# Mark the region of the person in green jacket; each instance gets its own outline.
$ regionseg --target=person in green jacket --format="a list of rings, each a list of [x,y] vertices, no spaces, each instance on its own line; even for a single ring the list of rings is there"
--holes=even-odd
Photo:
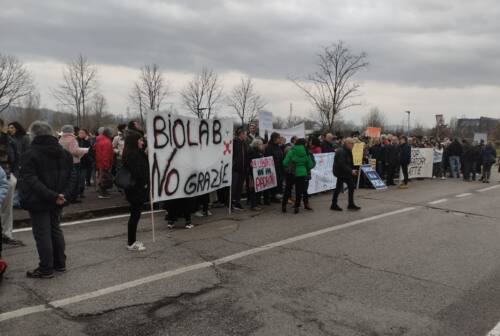
[[[308,172],[313,168],[314,164],[305,147],[306,142],[305,139],[299,139],[291,149],[287,153],[283,163],[284,167],[289,173],[294,175],[293,184],[295,184],[295,188],[296,192],[294,212],[296,215],[299,211],[300,205],[306,185],[306,180],[308,176]],[[291,193],[291,186],[287,185],[286,188],[282,203],[282,211],[287,212],[286,205]]]

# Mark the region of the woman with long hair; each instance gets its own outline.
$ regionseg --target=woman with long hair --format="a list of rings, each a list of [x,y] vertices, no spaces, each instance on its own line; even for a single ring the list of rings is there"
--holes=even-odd
[[[126,136],[123,154],[123,168],[130,172],[131,180],[131,187],[125,190],[126,198],[130,205],[130,215],[128,223],[128,240],[127,249],[131,251],[143,251],[146,249],[143,243],[136,240],[137,229],[138,223],[140,219],[144,205],[149,195],[149,164],[147,156],[144,150],[144,138],[140,133],[132,132]]]

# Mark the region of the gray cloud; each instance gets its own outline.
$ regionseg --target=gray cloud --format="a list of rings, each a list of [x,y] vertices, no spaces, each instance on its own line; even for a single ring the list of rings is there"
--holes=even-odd
[[[494,0],[471,1],[455,0],[376,1],[372,0],[348,1],[305,0],[301,1],[258,0],[244,1],[215,0],[153,1],[105,1],[23,0],[13,1],[1,0],[0,5],[0,50],[19,55],[25,60],[50,59],[65,62],[82,52],[98,63],[138,67],[147,62],[159,62],[166,70],[192,72],[206,65],[221,71],[240,71],[264,78],[284,78],[290,74],[304,74],[313,70],[315,54],[321,46],[342,38],[355,50],[368,52],[371,67],[359,78],[430,87],[462,87],[470,85],[497,85],[500,74],[500,8]]]

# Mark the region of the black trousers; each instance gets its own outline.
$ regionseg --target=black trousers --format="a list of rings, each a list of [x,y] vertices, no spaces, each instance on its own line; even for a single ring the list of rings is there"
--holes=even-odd
[[[404,179],[403,181],[405,185],[407,185],[409,180],[408,175],[408,164],[401,164],[401,167]]]
[[[295,200],[295,208],[299,208],[303,197],[305,192],[306,193],[307,193],[306,186],[306,182],[307,176],[304,176],[300,177],[295,177],[294,184],[295,182],[295,193],[296,191]]]
[[[398,165],[386,165],[386,169],[387,185],[394,185],[394,180],[396,172],[397,166]]]
[[[464,160],[463,169],[464,180],[470,180],[472,176],[473,181],[474,180],[476,180],[476,162],[473,162]]]
[[[241,197],[243,186],[245,180],[245,176],[244,176],[240,173],[233,171],[232,174],[232,185],[231,194],[232,202],[237,205],[240,205],[241,201]]]
[[[337,178],[336,188],[335,188],[333,192],[332,205],[338,205],[338,197],[343,188],[344,183],[347,184],[348,188],[348,205],[354,205],[354,194],[355,186],[354,181],[352,177],[351,177],[342,176]]]
[[[53,210],[30,212],[30,216],[32,220],[33,233],[39,257],[39,268],[42,273],[52,273],[55,268],[66,268],[65,241],[63,233],[60,226],[61,209],[53,209]]]
[[[191,223],[191,215],[193,208],[193,198],[180,198],[182,199],[177,199],[166,202],[166,206],[168,213],[167,218],[169,222],[176,222],[179,217],[184,217],[187,223]]]
[[[285,179],[285,189],[282,200],[282,206],[286,206],[288,203],[288,199],[291,197],[292,189],[295,183],[295,177],[294,175],[286,174]]]
[[[130,215],[128,223],[128,245],[132,245],[136,240],[137,229],[139,221],[140,220],[143,207],[143,203],[138,203],[132,204],[131,202],[130,207]]]

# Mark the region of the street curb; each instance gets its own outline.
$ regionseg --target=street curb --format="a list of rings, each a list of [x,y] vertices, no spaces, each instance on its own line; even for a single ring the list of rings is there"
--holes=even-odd
[[[110,216],[121,214],[126,214],[129,210],[129,205],[122,205],[120,206],[116,206],[104,208],[84,210],[75,212],[64,213],[64,209],[63,211],[62,218],[61,222],[75,221],[78,220],[91,219],[99,217]],[[31,227],[31,218],[24,218],[22,219],[15,219],[13,225],[15,229]],[[146,206],[149,208],[149,205]]]

